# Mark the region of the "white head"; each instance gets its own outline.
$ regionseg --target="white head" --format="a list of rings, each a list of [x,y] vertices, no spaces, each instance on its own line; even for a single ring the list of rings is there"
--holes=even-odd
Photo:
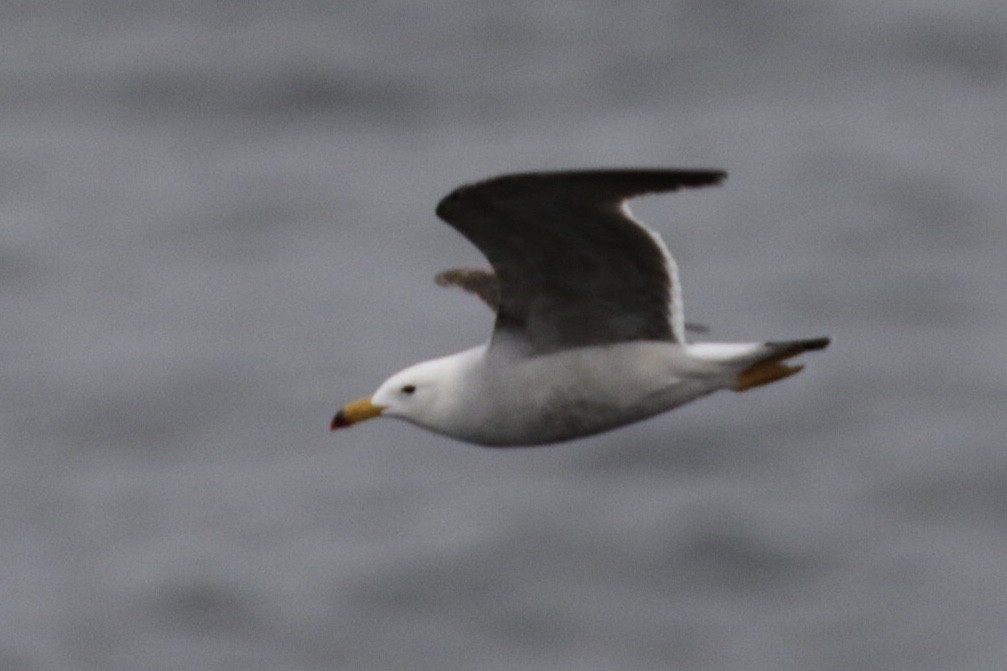
[[[458,396],[453,392],[458,378],[459,354],[420,363],[400,371],[389,378],[370,396],[362,398],[343,406],[334,417],[331,426],[332,430],[345,427],[373,417],[386,416],[401,418],[431,429],[438,430],[440,424],[439,420],[448,410],[448,406]]]

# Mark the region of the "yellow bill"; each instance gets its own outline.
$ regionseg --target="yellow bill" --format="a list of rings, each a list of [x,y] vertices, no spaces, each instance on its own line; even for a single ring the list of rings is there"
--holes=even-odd
[[[330,428],[334,430],[341,428],[350,426],[358,422],[373,418],[379,416],[385,408],[382,406],[373,404],[370,395],[352,402],[342,407],[337,413],[333,419]]]

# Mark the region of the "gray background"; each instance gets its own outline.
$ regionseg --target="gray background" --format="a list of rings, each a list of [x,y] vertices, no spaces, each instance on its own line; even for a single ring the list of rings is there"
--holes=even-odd
[[[691,0],[676,2],[461,2],[219,2],[5,2],[0,9],[0,217],[0,667],[6,670],[328,669],[983,670],[1007,669],[1007,423],[1005,161],[1007,154],[1007,5],[1000,0],[912,1]],[[795,379],[744,395],[725,393],[623,430],[555,448],[503,452],[473,448],[388,420],[329,435],[331,413],[407,364],[471,346],[487,337],[491,316],[476,299],[432,285],[435,271],[482,261],[477,251],[432,215],[437,199],[458,183],[511,170],[630,165],[722,167],[732,175],[724,187],[640,201],[634,211],[663,234],[682,268],[687,318],[710,325],[715,340],[835,336]]]

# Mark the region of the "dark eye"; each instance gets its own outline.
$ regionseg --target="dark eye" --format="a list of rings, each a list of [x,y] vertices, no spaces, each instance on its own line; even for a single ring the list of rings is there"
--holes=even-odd
[[[405,394],[412,394],[416,391],[416,387],[413,385],[407,385],[402,387],[401,392]]]

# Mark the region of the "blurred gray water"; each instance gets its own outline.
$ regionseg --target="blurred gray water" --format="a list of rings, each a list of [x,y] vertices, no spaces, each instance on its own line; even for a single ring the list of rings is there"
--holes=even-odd
[[[459,2],[230,3],[13,3],[1,5],[0,301],[0,668],[11,670],[263,669],[1000,670],[1007,668],[1007,273],[1003,258],[1007,236],[1007,3],[980,0],[828,3],[799,0],[640,2]],[[435,271],[482,261],[475,249],[432,215],[435,202],[458,183],[512,170],[629,165],[722,167],[732,175],[724,187],[639,201],[633,211],[663,233],[681,266],[687,314],[722,340],[835,336],[798,378],[745,395],[723,394],[620,431],[550,449],[497,451],[468,447],[389,420],[330,435],[326,424],[339,404],[366,393],[401,366],[473,345],[487,337],[491,316],[476,299],[432,285]]]

